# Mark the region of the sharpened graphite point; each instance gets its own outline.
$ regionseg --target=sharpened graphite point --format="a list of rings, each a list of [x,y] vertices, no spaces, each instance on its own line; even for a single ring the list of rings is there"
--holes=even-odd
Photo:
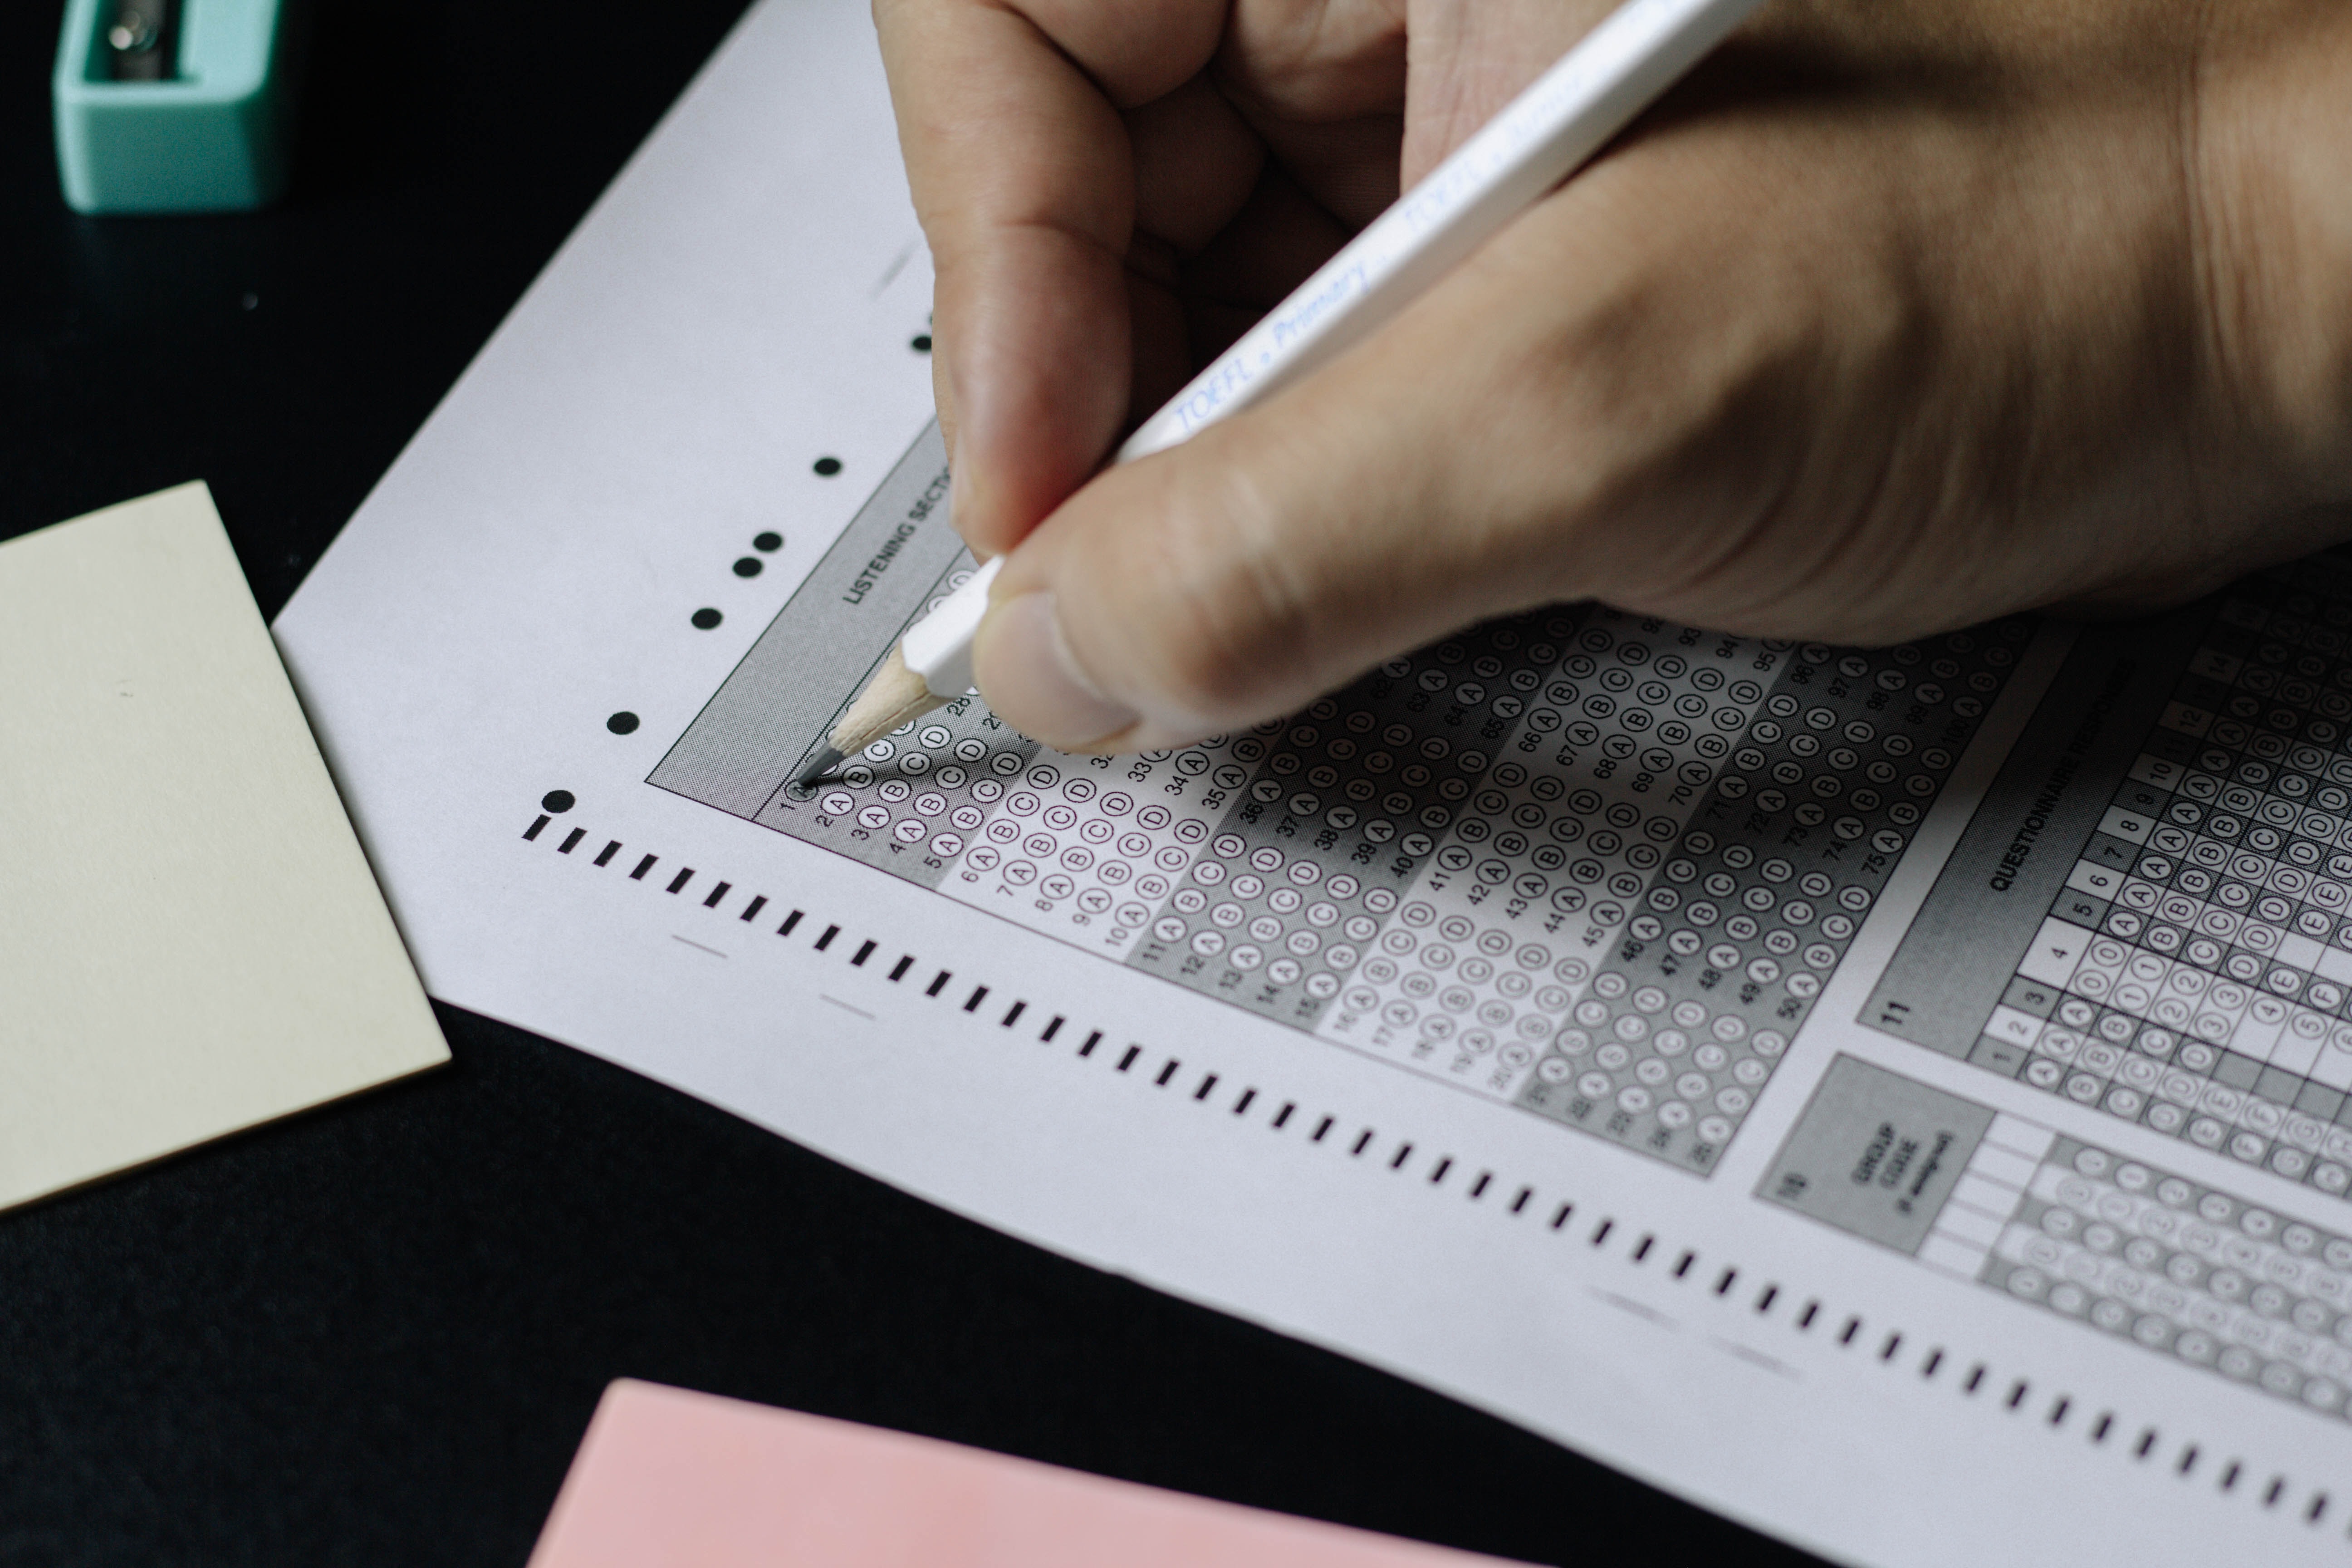
[[[805,795],[814,784],[845,760],[845,753],[826,744],[817,752],[794,778],[792,788],[795,795]]]

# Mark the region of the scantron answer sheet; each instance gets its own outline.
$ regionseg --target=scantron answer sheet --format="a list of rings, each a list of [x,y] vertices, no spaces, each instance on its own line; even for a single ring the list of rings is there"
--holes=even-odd
[[[1572,605],[1482,627],[1387,664],[1288,720],[1140,757],[1083,760],[1041,749],[967,699],[887,738],[805,798],[785,782],[908,622],[971,570],[947,518],[944,455],[929,415],[929,262],[905,192],[882,71],[861,0],[771,0],[753,10],[464,375],[279,619],[281,646],[432,993],[613,1059],[1004,1230],[1408,1375],[1837,1560],[1907,1567],[1998,1561],[2340,1563],[2352,1543],[2352,572],[2328,559],[2263,575],[2158,623],[2082,633],[2021,619],[1874,652],[1759,641]]]

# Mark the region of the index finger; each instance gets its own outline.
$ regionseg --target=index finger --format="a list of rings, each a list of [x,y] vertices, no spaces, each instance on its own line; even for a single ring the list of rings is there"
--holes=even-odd
[[[1005,551],[1089,475],[1126,416],[1133,350],[1126,258],[1134,223],[1136,174],[1121,109],[1161,96],[1199,73],[1214,52],[1226,13],[1222,0],[1141,0],[1111,7],[1073,0],[876,0],[875,11],[914,201],[935,259],[935,367],[955,474],[954,519],[966,538],[985,551]]]

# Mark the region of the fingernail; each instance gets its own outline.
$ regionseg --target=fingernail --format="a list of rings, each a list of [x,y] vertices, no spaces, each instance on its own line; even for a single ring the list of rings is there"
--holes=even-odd
[[[967,479],[961,469],[950,468],[948,517],[950,525],[965,541],[976,562],[984,563],[998,552],[973,539],[971,531],[976,520],[973,509],[981,504],[974,497],[974,482]]]
[[[1137,713],[1101,693],[1079,668],[1061,631],[1052,592],[1028,593],[993,608],[982,628],[980,651],[991,701],[1034,738],[1062,749],[1088,745],[1124,731],[1138,722]]]
[[[955,464],[950,455],[948,518],[950,524],[961,533],[964,531],[973,505],[971,495],[971,482],[962,468]]]

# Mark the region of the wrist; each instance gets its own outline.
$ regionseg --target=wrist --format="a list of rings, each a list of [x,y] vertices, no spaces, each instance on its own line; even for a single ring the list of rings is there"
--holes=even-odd
[[[2199,83],[2188,172],[2200,236],[2200,291],[2231,420],[2290,503],[2352,502],[2352,8],[2336,0],[2284,0],[2231,26],[2220,24]]]

